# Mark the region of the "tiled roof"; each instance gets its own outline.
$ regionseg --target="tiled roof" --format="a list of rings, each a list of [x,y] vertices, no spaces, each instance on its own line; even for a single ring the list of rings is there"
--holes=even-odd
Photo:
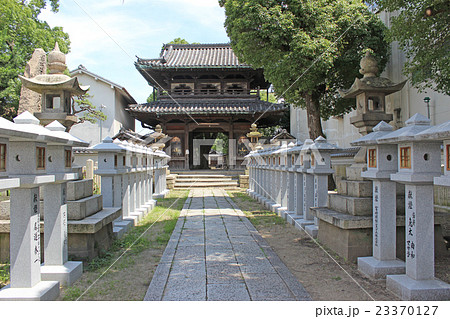
[[[129,112],[164,114],[177,114],[181,113],[198,114],[247,114],[282,111],[289,108],[283,104],[279,104],[258,100],[235,100],[202,100],[178,101],[178,103],[171,100],[157,101],[149,103],[129,105],[128,108]]]
[[[249,65],[239,62],[230,45],[228,44],[168,44],[163,47],[160,58],[154,59],[144,59],[138,58],[137,65],[158,68],[185,68],[224,67],[237,67],[250,68]]]

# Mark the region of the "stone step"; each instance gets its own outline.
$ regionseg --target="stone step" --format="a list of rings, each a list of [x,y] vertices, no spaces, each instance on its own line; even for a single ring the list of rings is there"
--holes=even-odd
[[[68,217],[69,220],[81,220],[94,214],[102,210],[103,208],[102,195],[95,195],[88,197],[84,198],[74,201],[67,201]]]
[[[354,197],[372,197],[373,193],[373,186],[372,181],[363,181],[345,180],[341,180],[336,183],[337,191],[340,194],[349,196]],[[400,195],[404,194],[404,185],[397,183],[396,186],[396,195]]]
[[[347,213],[351,215],[358,216],[367,216],[372,215],[373,205],[373,201],[372,197],[355,197],[342,195],[334,192],[329,192],[328,197],[328,207],[333,210],[343,213]],[[396,208],[397,214],[404,215],[405,207],[405,199],[404,194],[400,194],[402,195],[397,195],[396,204]]]
[[[355,197],[343,195],[335,193],[328,193],[328,207],[333,210],[343,213],[347,213],[351,215],[358,216],[365,216],[372,215],[372,197]]]
[[[106,225],[110,223],[112,224],[114,220],[120,217],[122,213],[121,207],[109,207],[103,209],[88,217],[81,220],[68,220],[68,231],[69,235],[73,233],[89,233],[93,234],[97,232]]]
[[[337,190],[339,194],[345,195],[353,197],[372,197],[372,193],[373,189],[372,185],[372,181],[357,181],[341,180],[337,182]]]
[[[198,174],[196,175],[179,175],[177,176],[177,180],[186,179],[222,179],[231,180],[232,178],[231,176],[221,175],[202,175]]]
[[[93,194],[93,180],[91,179],[82,179],[84,180],[71,181],[67,183],[67,201],[75,201],[83,198],[92,196]]]
[[[237,182],[199,182],[195,183],[176,183],[173,188],[189,188],[193,187],[197,188],[212,187],[236,187],[238,186]]]
[[[230,182],[234,181],[230,178],[218,179],[200,178],[191,178],[187,179],[177,179],[175,182],[175,184],[182,183],[186,183],[203,182]]]

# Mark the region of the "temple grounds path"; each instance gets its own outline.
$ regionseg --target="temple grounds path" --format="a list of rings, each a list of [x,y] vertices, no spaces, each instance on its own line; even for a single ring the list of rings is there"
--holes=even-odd
[[[177,300],[181,301],[192,300],[198,301],[209,300],[237,300],[241,301],[256,300],[310,300],[310,296],[267,244],[226,192],[220,189],[192,189],[180,215],[176,226],[152,280],[144,300]]]
[[[251,298],[251,288],[255,281],[250,284],[250,267],[245,266],[243,255],[231,260],[231,253],[235,239],[244,228],[251,229],[250,233],[253,238],[252,246],[261,252],[254,267],[263,268],[266,259],[271,263],[279,257],[295,278],[289,280],[279,274],[287,287],[289,282],[300,282],[312,299],[318,301],[323,300],[399,300],[386,290],[384,282],[373,281],[361,275],[357,270],[356,264],[348,262],[330,251],[322,248],[304,233],[300,232],[275,214],[266,210],[261,204],[247,196],[243,190],[230,191],[226,194],[221,191],[206,189],[201,191],[204,197],[188,197],[190,191],[172,190],[165,199],[159,199],[157,207],[147,216],[143,222],[115,244],[112,249],[85,266],[82,278],[71,287],[63,289],[60,300],[143,300],[147,294],[147,299],[155,298],[157,290],[148,290],[150,284],[157,285],[156,277],[163,278],[160,272],[165,269],[167,277],[169,268],[158,267],[172,262],[164,254],[165,248],[172,249],[178,245],[171,233],[180,235],[182,221],[192,234],[195,227],[201,227],[199,220],[203,220],[206,227],[204,242],[211,242],[211,227],[228,229],[227,226],[238,225],[216,241],[217,251],[205,250],[205,259],[204,266],[199,266],[198,273],[214,275],[216,269],[216,281],[205,282],[210,284],[210,298],[213,299],[212,292],[234,284],[241,292],[239,296]],[[450,257],[436,259],[436,277],[450,283],[450,275],[448,268]],[[194,219],[186,218],[187,209],[201,210],[201,216]],[[7,265],[0,265],[0,285],[9,283],[1,275],[8,272]],[[224,292],[220,297],[232,301],[235,296],[226,296]],[[221,217],[215,218],[219,205],[224,211],[220,210]],[[221,272],[219,264],[225,264],[228,257],[228,263]],[[247,286],[247,296],[243,289],[243,285]],[[254,273],[251,278],[256,278],[259,273]],[[210,207],[205,213],[202,207]],[[231,238],[227,246],[225,238]],[[269,277],[277,277],[274,272]],[[225,276],[227,269],[230,277]],[[190,269],[187,264],[183,269]],[[240,276],[241,280],[234,280]],[[243,244],[238,247],[244,248]]]

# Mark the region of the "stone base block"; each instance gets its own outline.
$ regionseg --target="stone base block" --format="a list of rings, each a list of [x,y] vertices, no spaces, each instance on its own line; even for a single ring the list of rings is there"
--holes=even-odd
[[[130,212],[129,215],[132,218],[136,218],[138,223],[139,222],[144,218],[142,217],[146,216],[144,215],[144,211],[139,209],[135,210],[134,212]]]
[[[281,207],[281,205],[279,204],[274,203],[272,204],[271,204],[269,208],[272,212],[277,213],[277,209]]]
[[[403,300],[412,301],[446,301],[450,300],[450,285],[438,279],[430,280],[415,280],[406,275],[388,275],[386,278],[386,288]]]
[[[380,280],[384,280],[388,274],[389,275],[404,274],[406,270],[405,267],[405,262],[398,260],[379,260],[371,256],[369,257],[361,257],[357,259],[358,266],[358,270],[367,276],[373,279]]]
[[[113,234],[115,239],[119,239],[123,237],[124,236],[126,232],[124,228],[115,226],[114,224],[113,226]]]
[[[69,233],[68,242],[69,253],[69,257],[78,260],[84,261],[88,261],[98,256],[103,252],[108,250],[111,246],[114,240],[114,237],[112,223],[111,221],[110,223],[101,228],[100,230],[94,233]]]
[[[0,301],[54,301],[59,297],[60,293],[59,281],[42,281],[31,288],[12,288],[8,285],[0,290]]]
[[[305,227],[310,225],[314,225],[314,220],[309,220],[302,218],[294,220],[296,221],[294,225],[297,229],[305,231]]]
[[[82,276],[83,271],[82,262],[69,261],[62,265],[59,266],[55,265],[46,266],[45,264],[41,266],[41,281],[57,281],[61,284],[59,285],[67,287],[70,286]]]
[[[306,234],[307,232],[312,238],[316,239],[318,234],[318,226],[316,225],[309,225],[305,227]]]
[[[291,215],[295,215],[295,212],[293,211],[287,211],[287,210],[283,212],[283,214],[282,218],[286,220],[287,222],[289,217],[290,218]]]
[[[148,201],[148,203],[147,201],[145,205],[149,206],[149,212],[151,212],[156,205],[157,201],[153,199],[151,200]]]
[[[126,232],[131,229],[134,225],[134,220],[130,218],[121,218],[114,221],[113,224],[114,227],[118,227],[123,228],[125,232]]]
[[[165,198],[165,197],[169,191],[170,190],[166,189],[165,190],[158,194],[154,194],[153,197],[156,198]]]
[[[278,207],[276,210],[276,212],[281,218],[285,219],[286,211],[287,211],[287,207]]]
[[[298,215],[294,213],[290,214],[286,216],[286,221],[290,224],[294,226],[295,226],[297,220],[302,219],[303,219],[303,216]]]
[[[319,241],[342,257],[352,262],[356,262],[358,257],[372,256],[372,229],[363,228],[351,229],[343,229],[322,220],[319,220],[319,232],[317,237]]]

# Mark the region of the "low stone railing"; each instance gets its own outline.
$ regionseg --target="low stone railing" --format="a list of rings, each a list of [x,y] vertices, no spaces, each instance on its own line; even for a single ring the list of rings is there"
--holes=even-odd
[[[103,196],[103,207],[122,207],[122,217],[115,221],[116,232],[126,231],[132,225],[136,225],[146,214],[152,210],[156,203],[155,198],[164,197],[168,191],[166,183],[167,167],[167,163],[170,157],[162,151],[153,149],[125,141],[113,142],[112,138],[108,137],[101,143],[91,147],[90,150],[98,153],[98,169],[94,172],[101,177],[101,192]]]
[[[317,224],[309,211],[310,207],[326,206],[328,190],[328,175],[333,173],[331,166],[330,151],[337,149],[337,147],[326,142],[324,138],[320,137],[314,141],[306,140],[304,144],[300,142],[296,144],[283,145],[277,148],[271,148],[264,150],[251,152],[247,157],[249,173],[249,188],[248,193],[273,211],[279,214],[297,227],[305,230],[315,237],[317,233]]]
[[[68,261],[68,215],[66,199],[67,193],[67,182],[79,178],[72,170],[72,146],[86,147],[88,144],[65,132],[65,127],[55,121],[45,127],[39,126],[39,120],[28,112],[24,112],[15,118],[13,123],[0,118],[0,146],[1,150],[0,165],[0,189],[10,189],[9,220],[1,220],[2,229],[9,231],[8,237],[10,250],[10,285],[0,290],[0,300],[53,300],[59,297],[59,285],[69,285],[82,275],[82,262]],[[44,235],[43,259],[41,255],[41,231]],[[44,213],[44,224],[41,220],[41,213]]]

